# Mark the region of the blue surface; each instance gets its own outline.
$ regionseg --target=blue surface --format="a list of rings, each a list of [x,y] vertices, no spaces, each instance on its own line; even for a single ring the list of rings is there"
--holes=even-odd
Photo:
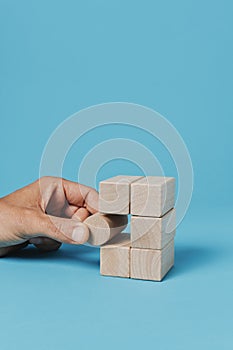
[[[134,102],[153,108],[168,118],[182,135],[190,152],[194,166],[195,182],[193,200],[188,214],[178,229],[176,241],[176,265],[162,283],[146,282],[99,276],[99,251],[93,248],[64,246],[58,253],[42,254],[30,247],[13,257],[1,259],[0,320],[1,349],[5,350],[94,348],[111,349],[130,346],[136,349],[149,346],[161,349],[231,349],[233,340],[232,331],[233,254],[232,219],[233,165],[232,161],[233,61],[232,35],[233,31],[233,5],[230,0],[216,1],[119,1],[33,1],[0,0],[0,41],[1,45],[0,64],[0,147],[1,153],[0,196],[37,179],[42,151],[51,133],[67,117],[85,107],[103,102],[116,101]],[[87,135],[73,146],[64,164],[63,175],[75,180],[78,167],[83,155],[96,144],[120,134],[127,137],[130,130],[107,126]],[[165,150],[145,133],[132,133],[131,137],[145,145],[158,157],[167,174],[176,175],[174,166]],[[136,166],[127,162],[118,160],[103,166],[98,175],[98,179],[110,176],[117,171],[124,173],[138,173]]]

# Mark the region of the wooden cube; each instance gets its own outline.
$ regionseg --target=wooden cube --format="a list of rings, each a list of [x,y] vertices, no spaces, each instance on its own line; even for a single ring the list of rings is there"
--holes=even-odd
[[[110,240],[121,232],[126,228],[128,221],[128,215],[112,215],[114,214],[107,215],[99,213],[91,215],[83,222],[88,226],[89,230],[89,236],[88,243],[92,245],[101,245],[105,243]]]
[[[147,280],[161,281],[174,264],[174,241],[173,239],[161,250],[143,249],[135,248],[131,248],[130,252],[131,278]]]
[[[164,177],[148,176],[140,179],[131,185],[131,215],[147,216],[160,217],[174,207],[175,201],[175,179],[170,177]]]
[[[130,235],[126,233],[121,233],[113,238],[113,239],[104,245],[100,249],[100,273],[103,275],[130,278]]]
[[[175,209],[170,210],[170,211],[160,218],[152,217],[131,216],[131,246],[135,248],[158,249],[162,249],[175,235]]]
[[[130,210],[130,185],[134,182],[141,178],[140,176],[129,176],[119,175],[104,181],[100,181],[99,192],[99,210],[101,213],[112,214],[129,214]]]

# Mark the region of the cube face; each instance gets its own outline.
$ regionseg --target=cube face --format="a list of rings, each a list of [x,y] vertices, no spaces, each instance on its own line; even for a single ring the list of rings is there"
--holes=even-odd
[[[112,214],[106,215],[99,212],[89,216],[84,222],[87,226],[89,230],[89,236],[88,243],[92,245],[102,245],[117,235],[126,228],[128,221],[127,215],[116,215]]]
[[[173,239],[161,250],[145,249],[135,248],[131,248],[130,256],[131,274],[131,278],[148,280],[161,281],[174,264],[174,241]]]
[[[115,276],[129,278],[130,276],[130,271],[129,256],[130,248],[122,247],[120,248],[114,247],[110,248],[101,248],[100,268],[100,272],[102,275],[111,276]]]
[[[115,237],[108,243],[104,246],[101,247],[100,254],[100,274],[108,276],[115,276],[129,278],[130,276],[130,239],[128,234],[123,233]]]
[[[172,267],[174,264],[174,239],[173,239],[163,248],[162,253],[162,259],[161,270],[161,274],[162,278],[165,276]]]
[[[124,215],[129,213],[129,189],[127,184],[110,184],[106,183],[102,182],[104,183],[100,183],[100,188],[99,207],[99,211],[103,213],[120,214]]]
[[[170,211],[161,218],[148,217],[132,216],[131,219],[131,246],[135,248],[156,249],[162,249],[175,235],[175,209],[173,209]],[[169,233],[168,229],[170,226],[173,230]]]
[[[134,215],[145,216],[160,217],[174,207],[175,197],[175,179],[167,177],[158,177],[150,176],[140,179],[131,185],[131,214]]]
[[[156,249],[161,249],[162,244],[161,233],[161,218],[143,217],[135,216],[131,216],[131,246],[135,248]]]
[[[99,211],[103,213],[110,214],[118,214],[125,215],[129,214],[130,208],[130,184],[136,181],[142,177],[138,176],[126,176],[120,175],[110,179],[100,182],[100,186],[99,190],[100,194],[99,199]]]
[[[139,279],[152,280],[160,281],[162,279],[161,274],[161,251],[157,250],[143,249],[136,248],[132,248],[131,251],[130,262],[131,260],[131,278]]]

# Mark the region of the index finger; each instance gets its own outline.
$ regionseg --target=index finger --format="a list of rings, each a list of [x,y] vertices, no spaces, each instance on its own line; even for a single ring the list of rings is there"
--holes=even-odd
[[[98,207],[99,195],[97,191],[95,189],[91,187],[64,179],[63,179],[62,183],[63,185],[63,189],[67,200],[69,204],[79,207],[84,207],[92,214],[98,212]]]

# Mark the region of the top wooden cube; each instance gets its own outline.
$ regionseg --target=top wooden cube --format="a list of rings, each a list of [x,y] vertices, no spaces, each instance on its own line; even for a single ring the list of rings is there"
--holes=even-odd
[[[131,184],[143,177],[137,176],[129,176],[119,175],[104,181],[100,181],[99,192],[100,192],[99,197],[99,210],[101,213],[112,214],[119,214],[121,215],[130,213],[130,188]]]
[[[175,179],[171,177],[165,177],[147,176],[149,177],[144,177],[135,182],[131,184],[131,215],[146,216],[161,217],[171,209],[174,207],[175,201]]]

